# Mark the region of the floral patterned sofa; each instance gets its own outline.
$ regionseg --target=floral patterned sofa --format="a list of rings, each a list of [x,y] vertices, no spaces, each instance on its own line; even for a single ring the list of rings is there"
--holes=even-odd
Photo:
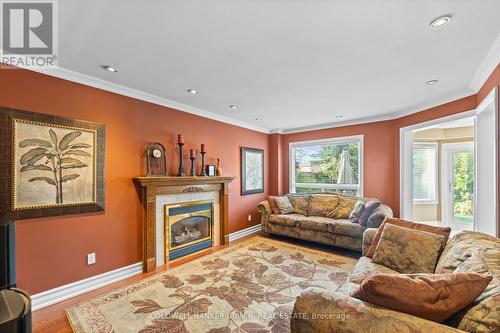
[[[491,332],[500,332],[500,239],[481,233],[469,231],[464,231],[452,237],[448,242],[441,256],[435,269],[435,273],[468,272],[474,272],[493,275],[493,279],[483,293],[468,307],[457,313],[443,323],[439,323],[423,319],[407,314],[374,305],[349,296],[365,278],[374,273],[399,273],[386,267],[373,263],[369,257],[361,257],[346,282],[335,291],[329,292],[322,289],[311,288],[304,291],[296,300],[291,318],[291,333],[370,332],[470,332],[482,333]],[[407,296],[411,297],[410,289]]]
[[[317,242],[358,251],[361,251],[363,247],[363,234],[366,228],[378,228],[383,221],[387,216],[392,217],[393,213],[389,206],[382,204],[370,215],[366,226],[359,223],[354,219],[334,219],[329,217],[329,212],[336,203],[339,198],[356,202],[358,200],[364,202],[378,200],[370,198],[361,198],[338,194],[287,194],[293,207],[293,213],[289,214],[273,214],[268,200],[263,201],[258,204],[258,208],[261,214],[261,218],[262,232],[270,234],[275,234]],[[350,207],[347,216],[351,213],[352,207]]]

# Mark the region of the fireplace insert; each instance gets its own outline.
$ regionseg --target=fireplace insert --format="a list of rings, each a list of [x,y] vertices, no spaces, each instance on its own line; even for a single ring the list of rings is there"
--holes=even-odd
[[[199,201],[195,202],[188,202],[165,206],[165,230],[166,254],[170,260],[173,260],[192,253],[211,247],[213,243],[213,203],[210,201]]]

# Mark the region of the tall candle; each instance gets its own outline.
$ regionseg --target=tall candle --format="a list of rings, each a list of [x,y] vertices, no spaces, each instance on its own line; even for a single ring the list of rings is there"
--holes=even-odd
[[[184,143],[184,139],[182,134],[178,134],[178,143],[184,144],[182,143]]]
[[[205,144],[201,144],[201,152],[206,152],[205,149]]]
[[[193,149],[190,149],[190,158],[195,158],[195,153]]]

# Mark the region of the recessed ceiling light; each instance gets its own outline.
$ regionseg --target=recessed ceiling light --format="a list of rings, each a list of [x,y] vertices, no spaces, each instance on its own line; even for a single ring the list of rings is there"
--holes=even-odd
[[[261,118],[257,117],[253,120],[259,121],[262,120]]]
[[[196,94],[199,92],[197,90],[193,89],[188,89],[187,92],[191,94]]]
[[[438,80],[437,80],[433,79],[435,80],[430,80],[424,83],[427,85],[434,85],[438,83],[440,81]]]
[[[237,105],[229,105],[229,108],[233,109],[237,109],[238,108]]]
[[[342,115],[338,115],[337,114],[336,119],[341,119],[344,117]]]
[[[445,25],[451,20],[451,16],[447,15],[443,15],[445,16],[441,16],[433,20],[430,24],[430,26],[435,28],[444,26]]]
[[[114,72],[115,73],[119,71],[120,70],[116,67],[108,65],[102,65],[101,67],[106,70],[110,72]]]

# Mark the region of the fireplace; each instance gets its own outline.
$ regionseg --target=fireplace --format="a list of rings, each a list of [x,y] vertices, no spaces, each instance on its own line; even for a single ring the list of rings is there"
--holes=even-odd
[[[170,205],[165,205],[165,257],[173,260],[204,249],[212,247],[213,243],[213,201],[197,201],[195,202],[189,202]]]

